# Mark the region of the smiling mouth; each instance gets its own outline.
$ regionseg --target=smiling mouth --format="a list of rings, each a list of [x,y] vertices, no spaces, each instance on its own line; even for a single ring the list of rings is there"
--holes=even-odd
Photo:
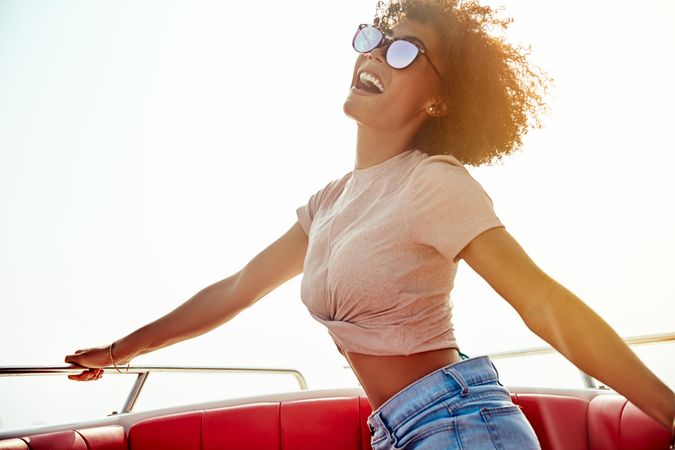
[[[384,92],[384,88],[380,80],[375,77],[369,73],[363,70],[358,76],[354,85],[357,89],[373,94],[381,94]]]

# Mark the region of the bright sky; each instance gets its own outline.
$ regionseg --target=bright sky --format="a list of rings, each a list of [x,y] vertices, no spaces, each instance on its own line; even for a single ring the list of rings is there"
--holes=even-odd
[[[65,354],[84,347],[108,344],[171,310],[205,286],[232,274],[294,224],[295,209],[326,183],[354,168],[356,125],[342,113],[356,56],[350,43],[357,24],[372,21],[376,1],[315,2],[121,1],[116,2],[0,0],[0,364],[60,364]],[[675,5],[669,0],[594,2],[571,0],[555,10],[547,1],[505,1],[488,3],[506,6],[502,16],[515,18],[507,33],[510,41],[532,46],[532,60],[555,79],[549,115],[543,117],[544,128],[527,134],[522,151],[500,165],[469,170],[493,198],[497,214],[538,265],[586,302],[623,336],[673,331],[675,287],[672,282],[675,247],[673,109],[675,102]],[[134,364],[217,365],[300,368],[313,388],[356,385],[325,329],[312,319],[299,298],[299,275],[214,332],[135,359]],[[513,309],[463,262],[452,294],[456,334],[463,351],[470,355],[546,344],[524,326]],[[675,365],[659,366],[659,375],[675,379]],[[24,413],[11,402],[15,417]]]

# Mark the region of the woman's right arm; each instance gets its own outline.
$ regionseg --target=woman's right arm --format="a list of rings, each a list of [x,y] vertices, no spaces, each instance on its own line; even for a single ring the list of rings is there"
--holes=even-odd
[[[282,236],[254,257],[238,272],[202,289],[191,298],[175,309],[162,317],[140,328],[115,342],[113,348],[114,363],[119,366],[125,364],[135,357],[205,333],[228,321],[288,280],[302,273],[308,242],[308,237],[297,220],[294,225]],[[99,368],[113,365],[110,356],[110,346],[79,350],[65,358],[65,362],[91,368],[78,375],[72,375],[68,378],[83,381],[99,378],[102,372]]]

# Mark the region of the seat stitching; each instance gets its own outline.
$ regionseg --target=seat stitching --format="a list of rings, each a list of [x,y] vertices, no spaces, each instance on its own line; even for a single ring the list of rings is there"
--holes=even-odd
[[[279,450],[282,450],[282,439],[281,420],[281,403],[283,402],[279,402],[278,405],[278,422],[279,436],[278,442]]]
[[[79,430],[72,430],[80,436],[85,443],[87,449],[90,450],[91,450],[91,447],[89,443],[82,433],[81,434]]]
[[[361,401],[360,396],[356,396],[358,413],[358,430],[359,448],[363,449],[362,445],[363,441],[362,430],[362,420]]]
[[[621,409],[621,411],[619,417],[618,432],[619,448],[621,448],[621,428],[623,420],[623,414],[628,402],[627,398]]]

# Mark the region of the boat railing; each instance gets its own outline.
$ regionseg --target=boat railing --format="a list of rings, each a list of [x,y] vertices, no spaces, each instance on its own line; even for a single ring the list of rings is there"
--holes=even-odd
[[[127,369],[123,367],[119,373],[114,367],[104,367],[109,374],[135,375],[136,379],[129,392],[122,408],[118,413],[127,413],[131,412],[150,374],[163,372],[184,373],[256,373],[284,375],[292,375],[296,380],[301,390],[308,390],[305,378],[298,370],[286,368],[218,367],[172,366],[156,365],[154,366],[131,366]],[[0,366],[0,377],[77,374],[81,372],[82,368],[71,366]],[[558,351],[549,345],[505,351],[486,353],[492,359],[511,359],[553,353]],[[660,333],[622,338],[628,346],[671,343],[675,341],[675,332]],[[611,390],[609,388],[600,384],[591,376],[579,370],[585,388]],[[118,414],[115,410],[111,415]]]
[[[549,354],[559,352],[551,346],[540,346],[492,353],[488,353],[491,359],[506,359],[535,356],[536,355]],[[622,338],[628,346],[639,346],[653,344],[662,344],[675,341],[675,332],[667,332],[665,333],[659,333]],[[598,383],[596,379],[579,369],[583,384],[586,388],[611,390],[610,388]]]
[[[136,375],[136,380],[132,386],[120,413],[127,413],[131,412],[148,378],[151,373],[239,373],[245,373],[289,375],[295,378],[301,390],[307,390],[307,383],[301,372],[295,369],[281,368],[222,367],[214,366],[197,367],[193,366],[180,366],[155,365],[151,366],[130,366],[127,371],[126,366],[120,369],[113,367],[105,367],[104,370],[111,374]],[[64,366],[0,366],[0,377],[78,374],[82,372],[82,367]],[[115,410],[111,415],[118,414]]]

